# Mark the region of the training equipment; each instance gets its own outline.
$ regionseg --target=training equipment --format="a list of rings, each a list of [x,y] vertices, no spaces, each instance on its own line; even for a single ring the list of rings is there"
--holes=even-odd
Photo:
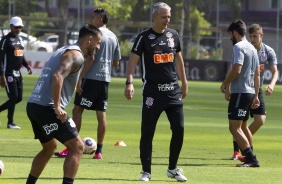
[[[151,177],[151,175],[149,173],[145,172],[140,172],[140,174],[142,174],[141,178],[139,178],[139,181],[143,181],[147,182],[150,181]]]
[[[115,146],[128,146],[122,141],[117,141],[115,144]]]
[[[95,152],[97,148],[97,144],[95,140],[93,138],[89,137],[85,137],[84,139],[83,137],[83,140],[85,148],[83,153],[86,154],[91,154],[95,153]]]
[[[167,172],[167,176],[171,178],[175,178],[178,182],[186,182],[187,180],[187,178],[182,174],[184,173],[183,169],[179,168],[175,168],[177,169],[169,170],[168,168]]]
[[[0,175],[2,175],[4,171],[4,164],[0,159]]]
[[[96,153],[93,158],[94,159],[102,159],[102,154],[100,153]]]
[[[240,153],[236,151],[235,151],[233,155],[230,159],[231,160],[238,160],[240,156]]]

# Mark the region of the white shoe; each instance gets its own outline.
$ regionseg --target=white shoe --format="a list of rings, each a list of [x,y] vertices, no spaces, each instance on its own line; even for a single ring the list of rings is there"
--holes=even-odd
[[[150,181],[151,177],[150,173],[146,172],[140,172],[140,174],[142,174],[141,178],[139,178],[139,181],[143,181],[147,182]]]
[[[176,169],[170,170],[168,168],[167,172],[167,176],[171,178],[175,178],[177,181],[182,182],[186,182],[187,180],[187,178],[182,174],[184,173],[183,169],[177,168]]]
[[[7,127],[9,129],[22,129],[14,123],[10,123],[12,124],[8,124]]]

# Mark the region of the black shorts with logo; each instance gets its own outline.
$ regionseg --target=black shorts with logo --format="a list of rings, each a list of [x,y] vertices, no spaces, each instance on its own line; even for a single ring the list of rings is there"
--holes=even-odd
[[[80,94],[76,93],[74,103],[76,105],[84,108],[88,110],[96,110],[104,112],[106,111],[108,100],[108,90],[109,82],[100,81],[89,79],[83,79],[82,82],[82,88],[83,92]]]
[[[248,120],[249,116],[250,108],[255,95],[254,94],[246,93],[232,93],[230,99],[228,109],[228,118],[231,120],[241,120],[245,121]]]
[[[258,97],[260,102],[260,106],[256,109],[250,109],[250,116],[253,117],[255,116],[253,115],[266,115],[266,108],[263,96],[263,93],[261,87],[258,95]]]
[[[144,96],[143,94],[142,115],[142,124],[156,124],[162,112],[165,111],[167,115],[169,122],[170,120],[171,127],[175,127],[179,128],[180,127],[184,127],[184,119],[183,106],[182,95],[180,92],[179,94],[169,95],[164,95]]]
[[[34,133],[35,137],[35,139],[39,139],[41,143],[45,143],[55,138],[62,143],[63,143],[74,138],[78,136],[78,134],[76,126],[74,122],[71,118],[68,117],[66,121],[62,123],[59,119],[56,118],[56,115],[53,107],[51,106],[44,106],[33,103],[27,103],[26,111],[27,111],[28,118],[30,119]]]

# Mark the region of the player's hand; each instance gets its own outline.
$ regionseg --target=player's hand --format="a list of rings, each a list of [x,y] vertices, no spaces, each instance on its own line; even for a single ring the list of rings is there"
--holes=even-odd
[[[181,89],[182,93],[182,99],[184,99],[188,93],[188,84],[186,83],[182,83]]]
[[[225,96],[226,101],[230,101],[230,97],[231,95],[229,90],[226,90],[224,94]]]
[[[134,93],[134,89],[133,84],[130,84],[126,85],[124,93],[124,96],[129,100],[131,100],[133,97]]]
[[[220,86],[220,91],[223,93],[225,93],[227,88],[227,85],[222,83],[221,88]]]
[[[260,101],[259,101],[258,97],[255,97],[253,100],[251,107],[253,109],[257,109],[260,105]]]
[[[77,83],[76,86],[76,92],[79,94],[81,94],[83,91],[81,87],[82,81],[83,80],[79,78]]]
[[[0,86],[3,88],[7,86],[7,83],[6,78],[3,74],[3,76],[0,76]]]
[[[33,74],[32,73],[32,69],[29,65],[27,68],[27,70],[29,75]]]
[[[65,111],[60,107],[56,108],[55,107],[55,112],[57,116],[56,115],[57,119],[59,119],[63,124],[67,119],[67,115],[66,111]]]
[[[269,85],[266,87],[265,95],[268,96],[270,96],[272,94],[273,90],[274,87],[273,87]]]

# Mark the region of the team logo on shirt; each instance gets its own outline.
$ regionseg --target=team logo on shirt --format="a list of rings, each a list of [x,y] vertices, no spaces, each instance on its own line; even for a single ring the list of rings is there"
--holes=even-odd
[[[155,39],[156,37],[156,35],[152,34],[148,35],[148,38],[151,39]]]
[[[267,60],[267,56],[265,52],[266,51],[262,51],[260,55],[260,62],[266,62]]]
[[[173,38],[169,38],[167,39],[168,43],[168,47],[173,48],[175,46],[174,39]]]
[[[145,103],[147,108],[150,108],[153,104],[154,99],[152,97],[148,97],[147,96],[146,101]]]

